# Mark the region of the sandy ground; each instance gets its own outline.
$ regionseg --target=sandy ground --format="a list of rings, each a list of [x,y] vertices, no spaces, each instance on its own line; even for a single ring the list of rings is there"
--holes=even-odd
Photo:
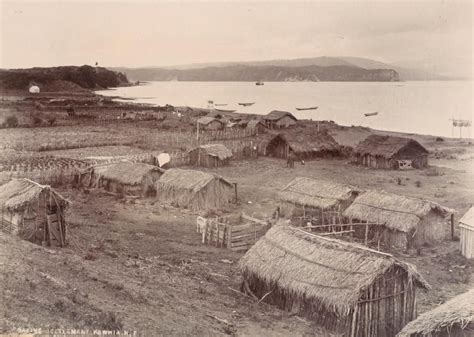
[[[136,330],[148,336],[222,336],[333,336],[306,320],[263,303],[259,304],[238,292],[241,279],[237,263],[242,254],[200,244],[200,235],[195,232],[196,214],[157,203],[153,198],[127,202],[100,191],[81,191],[62,186],[59,191],[74,202],[70,212],[69,245],[66,249],[49,249],[0,233],[1,297],[0,334],[21,327],[69,327]],[[432,200],[456,210],[456,221],[474,202],[474,148],[470,141],[447,139],[440,141],[431,136],[414,136],[431,151],[430,168],[424,170],[396,171],[373,170],[348,164],[348,159],[326,159],[296,163],[295,169],[288,169],[284,160],[269,158],[235,161],[228,167],[205,170],[220,174],[238,184],[239,203],[230,207],[225,212],[243,212],[262,218],[271,216],[277,205],[276,192],[297,175],[325,179]],[[439,245],[422,248],[418,256],[392,252],[403,260],[415,264],[431,285],[433,290],[420,293],[418,311],[423,312],[474,286],[474,281],[471,276],[474,263],[466,260],[459,254],[459,241],[447,241]],[[142,153],[140,144],[128,145],[85,147],[46,151],[41,154],[81,159],[85,156],[104,156]],[[331,132],[340,144],[352,146],[374,131],[361,128],[334,128]],[[126,135],[160,133],[141,124],[133,126]],[[56,134],[73,132],[73,126],[51,128]],[[94,130],[97,135],[107,138],[107,126],[102,125]],[[110,133],[116,135],[127,127],[110,125]],[[50,128],[40,128],[35,132],[46,138]],[[15,130],[0,130],[0,137],[15,134]],[[18,129],[19,140],[29,129]]]

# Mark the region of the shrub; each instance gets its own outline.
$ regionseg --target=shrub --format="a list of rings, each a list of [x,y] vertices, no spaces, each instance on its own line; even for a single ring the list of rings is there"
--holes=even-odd
[[[37,116],[34,116],[32,120],[33,126],[40,126],[42,123],[43,122],[41,118]]]
[[[56,121],[56,117],[52,116],[51,116],[47,118],[47,122],[49,126],[53,126]]]
[[[416,181],[415,184],[416,187],[420,188],[422,185],[423,184],[419,181]]]
[[[5,123],[7,127],[9,127],[13,128],[18,126],[18,118],[15,116],[8,116],[6,119]]]

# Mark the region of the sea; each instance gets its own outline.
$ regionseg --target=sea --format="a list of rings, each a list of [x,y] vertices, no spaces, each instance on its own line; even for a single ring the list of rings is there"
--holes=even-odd
[[[171,81],[167,82],[148,82],[142,85],[98,91],[100,95],[119,96],[127,100],[133,99],[137,102],[155,105],[164,105],[185,106],[207,108],[212,100],[218,109],[235,110],[240,113],[266,114],[273,110],[282,110],[292,112],[298,119],[331,120],[342,125],[366,126],[374,129],[448,137],[459,137],[461,131],[463,137],[473,137],[472,131],[466,127],[461,130],[452,127],[452,119],[473,120],[472,81],[418,81],[396,82],[266,82],[259,87],[252,82],[192,82]],[[316,110],[299,111],[297,108],[317,107]],[[245,108],[237,103],[255,103]],[[376,113],[377,115],[366,117],[365,113]]]

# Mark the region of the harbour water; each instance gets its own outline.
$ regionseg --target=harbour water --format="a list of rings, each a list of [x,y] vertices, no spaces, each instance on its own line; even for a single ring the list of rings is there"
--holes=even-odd
[[[170,104],[178,106],[207,107],[209,99],[218,104],[227,104],[218,107],[244,113],[266,114],[272,110],[283,110],[292,112],[297,118],[320,120],[332,120],[341,125],[360,125],[378,129],[451,137],[453,133],[451,118],[473,120],[472,89],[472,81],[423,81],[401,82],[266,82],[262,87],[249,82],[176,82],[149,82],[142,86],[125,87],[97,92],[104,95],[134,98],[137,102],[158,105]],[[312,107],[318,106],[317,110],[298,111],[296,108]],[[256,102],[247,108],[237,104],[244,102]],[[376,116],[367,117],[363,114],[377,112]],[[459,129],[455,129],[454,136],[459,136]],[[468,130],[465,128],[463,136],[468,136]]]

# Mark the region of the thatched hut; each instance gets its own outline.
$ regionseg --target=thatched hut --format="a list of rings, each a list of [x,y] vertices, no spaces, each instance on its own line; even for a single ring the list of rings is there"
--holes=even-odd
[[[359,337],[377,337],[394,336],[407,323],[416,317],[416,287],[430,288],[414,266],[398,260],[392,256],[368,249],[359,245],[314,235],[289,226],[274,226],[249,250],[239,263],[243,277],[242,289],[265,302],[313,320],[325,328],[348,336]]]
[[[420,199],[402,196],[396,194],[379,191],[367,191],[356,198],[350,206],[342,214],[356,222],[366,222],[374,224],[370,226],[367,235],[369,239],[373,239],[394,247],[401,249],[405,249],[419,247],[424,244],[429,244],[449,238],[451,231],[448,217],[453,211],[436,203]],[[366,236],[366,233],[359,233],[365,228],[359,227],[359,231],[356,227],[356,236]]]
[[[266,134],[260,137],[260,149],[259,153],[269,156],[280,158],[287,158],[291,152],[299,159],[307,159],[329,157],[337,156],[341,154],[341,146],[336,142],[332,136],[324,132],[318,133],[300,133],[277,134],[273,133]]]
[[[234,187],[232,183],[225,179],[219,176],[204,172],[195,170],[173,169],[169,169],[161,176],[156,185],[158,200],[169,203],[173,206],[187,208],[195,210],[221,208],[231,202],[234,198]]]
[[[321,180],[304,177],[296,177],[286,186],[279,192],[279,198],[282,202],[280,207],[281,215],[291,217],[297,215],[316,215],[320,216],[322,211],[331,210],[341,212],[345,210],[354,200],[360,192],[358,188],[325,180]]]
[[[460,236],[461,248],[462,255],[469,259],[474,258],[474,207],[471,207],[459,221]]]
[[[459,295],[432,310],[422,314],[415,320],[407,324],[397,336],[398,337],[470,337],[474,336],[474,288],[467,292]]]
[[[0,229],[4,232],[19,236],[27,240],[38,243],[46,242],[49,245],[64,246],[66,243],[66,231],[67,225],[66,212],[70,202],[63,197],[48,185],[41,185],[28,179],[14,179],[0,187],[0,195],[1,217]]]
[[[290,112],[274,110],[264,116],[264,122],[267,127],[271,129],[282,128],[286,128],[297,125],[296,124],[297,118],[292,114]]]
[[[255,119],[248,121],[247,126],[246,124],[246,129],[253,130],[257,135],[260,134],[264,133],[268,131],[268,129],[262,121]]]
[[[201,130],[221,130],[224,128],[225,124],[220,120],[213,117],[207,116],[205,116],[198,119],[197,122],[200,131]]]
[[[371,135],[357,145],[353,152],[353,156],[352,161],[357,164],[379,169],[396,169],[419,168],[427,167],[429,151],[418,142],[412,139],[392,136]]]
[[[208,144],[199,146],[189,151],[189,161],[192,165],[208,167],[217,167],[229,165],[230,160],[233,154],[231,150],[230,150],[222,144]]]
[[[122,194],[126,194],[145,197],[156,195],[156,182],[165,171],[157,166],[141,163],[136,163],[125,161],[121,162],[94,166],[81,173],[80,178],[80,185],[92,188],[102,188],[113,193]]]

